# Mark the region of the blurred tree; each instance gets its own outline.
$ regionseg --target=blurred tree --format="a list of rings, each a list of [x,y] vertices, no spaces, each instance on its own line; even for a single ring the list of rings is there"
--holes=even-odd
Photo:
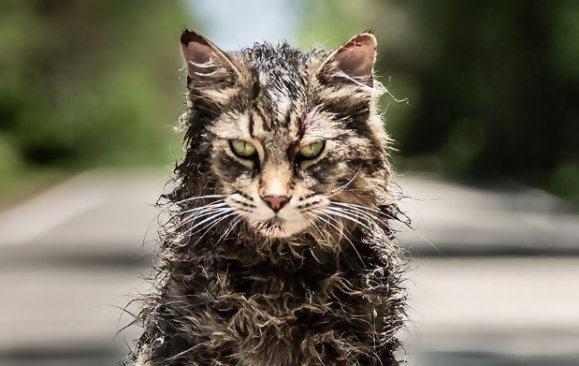
[[[304,1],[304,33],[354,33],[372,27],[381,43],[378,68],[393,76],[385,83],[395,95],[409,96],[410,106],[394,104],[388,112],[390,128],[401,152],[401,161],[406,169],[437,170],[452,176],[477,180],[513,178],[546,189],[579,202],[579,153],[576,99],[579,93],[579,2],[571,0],[546,1],[454,0],[427,1],[423,0],[361,0],[354,5],[349,2],[333,2],[325,0],[314,4]]]
[[[157,2],[138,0],[78,0],[4,0],[0,4],[0,82],[0,151],[10,157],[13,163],[56,166],[83,167],[115,163],[150,163],[167,162],[170,153],[167,147],[172,135],[171,126],[175,124],[183,98],[175,92],[181,88],[178,70],[181,65],[178,44],[178,34],[185,23],[180,1]]]

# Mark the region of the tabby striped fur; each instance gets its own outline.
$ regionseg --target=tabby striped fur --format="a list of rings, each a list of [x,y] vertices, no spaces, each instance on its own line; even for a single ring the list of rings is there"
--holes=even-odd
[[[136,321],[145,329],[129,362],[149,366],[171,365],[194,366],[399,365],[395,352],[401,347],[395,335],[403,325],[406,294],[401,282],[405,261],[394,243],[389,221],[397,219],[397,208],[390,191],[391,173],[387,152],[388,139],[376,103],[384,87],[370,74],[348,68],[349,52],[366,51],[360,57],[371,57],[367,48],[376,44],[370,33],[359,34],[335,52],[314,49],[304,53],[285,44],[274,46],[262,43],[238,52],[224,53],[194,32],[185,31],[181,40],[189,67],[187,109],[180,120],[185,132],[186,156],[175,168],[177,187],[167,197],[172,216],[164,231],[154,283],[156,289],[143,298],[144,306]],[[266,211],[258,195],[279,190],[291,197],[286,211],[296,218],[294,225],[285,219],[259,221]],[[295,154],[303,140],[323,139],[326,144],[318,160],[297,162]],[[255,144],[260,156],[253,162],[234,157],[227,141],[242,138]],[[187,60],[187,46],[194,51]]]

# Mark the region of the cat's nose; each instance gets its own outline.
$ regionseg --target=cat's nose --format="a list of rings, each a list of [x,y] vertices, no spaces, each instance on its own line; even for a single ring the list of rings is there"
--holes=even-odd
[[[275,212],[277,212],[287,204],[291,197],[280,195],[268,195],[262,197],[263,201]]]

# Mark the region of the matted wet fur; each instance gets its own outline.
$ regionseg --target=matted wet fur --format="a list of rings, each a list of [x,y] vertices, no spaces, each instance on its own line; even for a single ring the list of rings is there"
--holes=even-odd
[[[394,352],[401,347],[395,335],[403,325],[406,294],[401,284],[405,261],[394,243],[389,221],[397,219],[398,211],[389,189],[391,177],[384,124],[375,104],[385,88],[373,77],[376,41],[372,33],[359,34],[333,52],[315,49],[303,53],[285,44],[274,46],[262,43],[238,52],[225,53],[194,32],[184,31],[180,41],[187,64],[187,110],[180,120],[185,130],[186,157],[175,168],[177,186],[167,197],[173,214],[165,227],[154,280],[155,290],[144,298],[144,306],[136,321],[145,329],[126,364],[200,366],[399,365]]]

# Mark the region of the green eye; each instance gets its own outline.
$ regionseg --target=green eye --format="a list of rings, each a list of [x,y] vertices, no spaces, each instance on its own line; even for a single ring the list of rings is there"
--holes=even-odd
[[[233,152],[238,156],[242,158],[249,158],[253,157],[256,153],[256,149],[255,146],[248,142],[243,140],[236,139],[234,140],[230,140],[230,146]]]
[[[315,158],[320,155],[323,150],[325,145],[325,141],[317,141],[304,146],[299,150],[298,154],[304,158],[311,159]]]

